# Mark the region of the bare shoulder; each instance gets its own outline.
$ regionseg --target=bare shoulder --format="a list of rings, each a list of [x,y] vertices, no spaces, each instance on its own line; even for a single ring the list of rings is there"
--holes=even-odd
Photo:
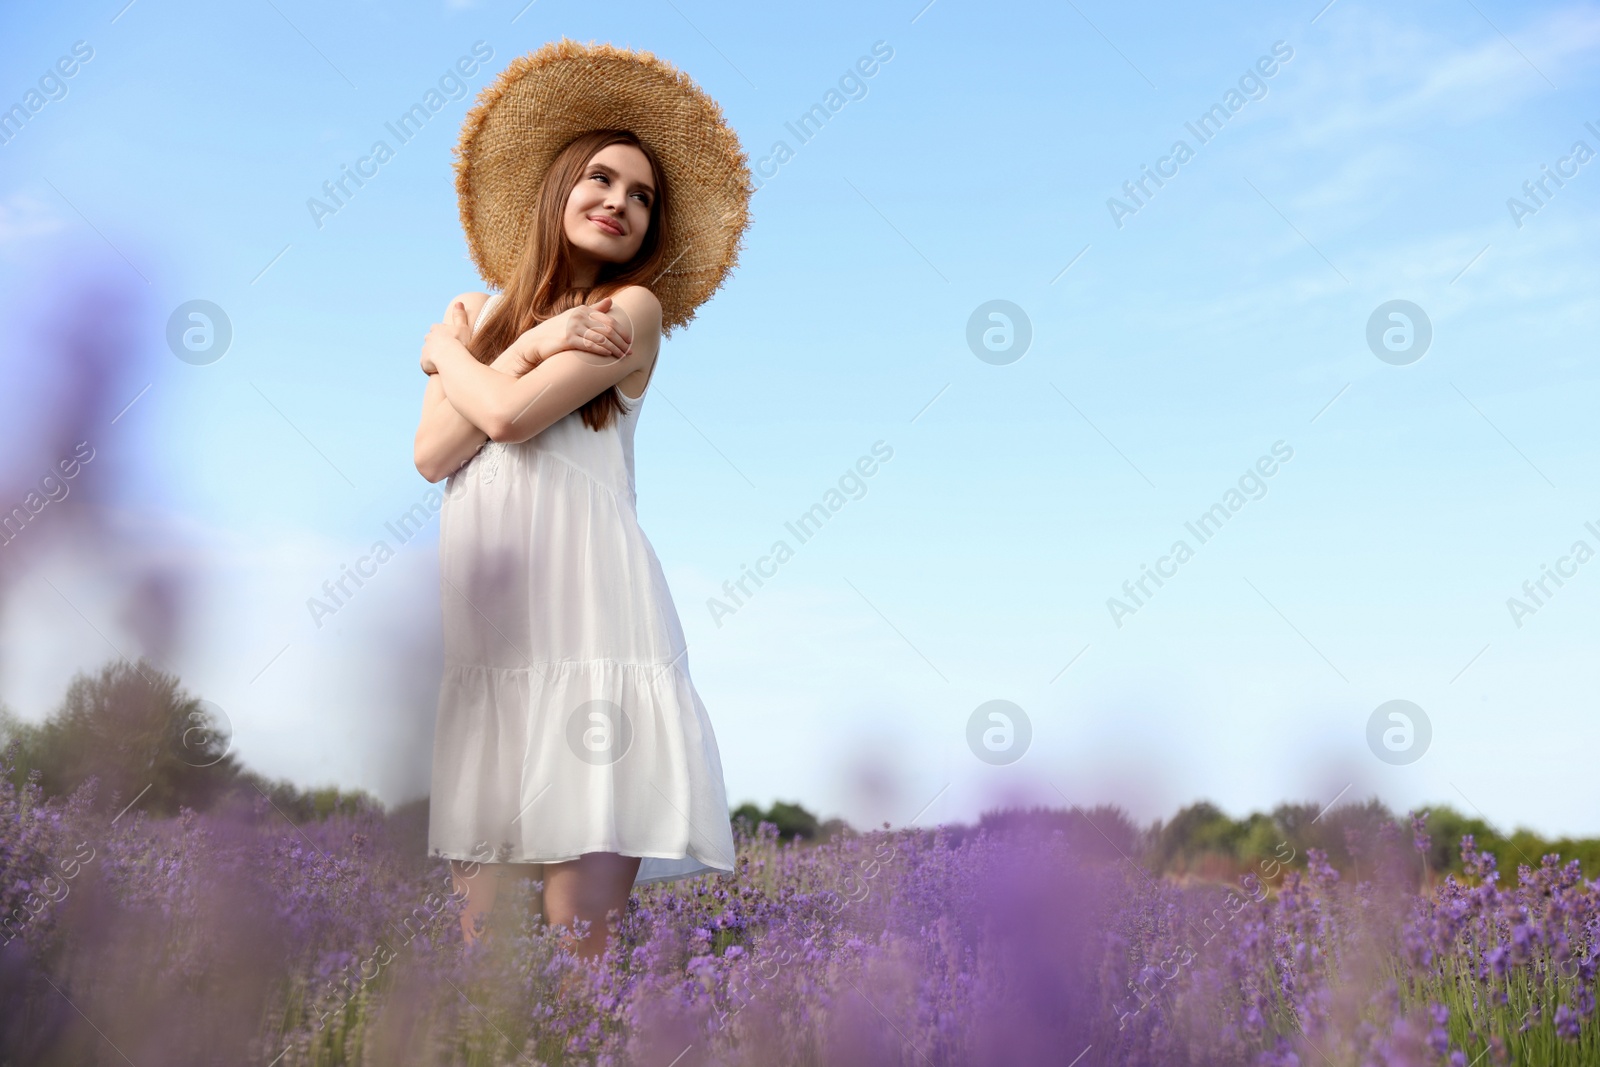
[[[444,315],[448,316],[449,309],[458,301],[464,305],[468,316],[468,321],[475,324],[484,306],[490,298],[490,294],[483,292],[466,292],[457,295],[450,301],[445,310]],[[439,321],[447,321],[443,316]]]
[[[650,289],[641,285],[629,285],[612,295],[612,308],[621,312],[631,325],[633,346],[632,352],[621,362],[635,367],[617,386],[630,400],[638,400],[649,382],[660,348],[662,317],[662,310],[658,299]]]
[[[634,340],[636,345],[642,342],[652,348],[659,341],[662,323],[662,308],[656,295],[647,287],[640,285],[629,285],[613,294],[613,306],[618,307],[628,316],[634,328]]]
[[[635,303],[642,308],[650,308],[659,316],[661,306],[658,299],[652,290],[645,286],[636,284],[623,287],[615,294],[614,299]]]

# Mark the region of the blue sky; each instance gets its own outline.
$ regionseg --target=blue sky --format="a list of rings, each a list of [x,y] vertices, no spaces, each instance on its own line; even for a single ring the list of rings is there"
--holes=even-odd
[[[241,758],[269,774],[367,788],[394,802],[426,791],[439,654],[435,520],[319,630],[305,603],[426,493],[409,457],[423,383],[417,349],[452,295],[479,287],[459,227],[449,155],[472,99],[510,59],[560,35],[649,49],[683,69],[718,100],[763,174],[738,271],[663,352],[637,432],[639,508],[684,620],[692,675],[717,729],[730,801],[788,799],[859,824],[968,819],[994,803],[1120,803],[1147,819],[1205,797],[1236,814],[1286,801],[1442,802],[1549,833],[1600,833],[1593,774],[1600,562],[1576,562],[1575,541],[1600,551],[1595,435],[1596,224],[1600,7],[1444,1],[1395,10],[1356,0],[1290,5],[817,5],[790,12],[685,4],[459,3],[325,7],[295,0],[228,5],[118,0],[86,6],[11,4],[0,18],[0,107],[54,94],[0,148],[0,294],[5,302],[4,486],[16,498],[61,456],[48,428],[78,391],[41,337],[104,312],[82,286],[126,294],[124,359],[103,371],[105,406],[79,494],[40,512],[0,610],[0,694],[27,718],[43,717],[75,671],[142,647],[130,573],[179,575],[183,624],[162,661],[229,717]],[[738,611],[719,620],[707,605],[880,441],[893,455]],[[218,304],[233,328],[226,355],[203,366],[177,360],[165,341],[169,315],[190,299]],[[1015,762],[986,763],[967,741],[974,709],[994,699],[1021,707],[1032,737]],[[1432,739],[1409,763],[1382,760],[1367,739],[1375,709],[1397,699],[1424,709]],[[982,358],[967,339],[974,312],[999,299],[1019,308],[1032,336],[1024,353]],[[1391,300],[1420,308],[1432,330],[1426,352],[1379,359],[1367,324]],[[320,227],[306,203],[382,138],[396,150]],[[821,102],[874,46],[893,51],[804,144],[786,125]],[[405,145],[384,127],[441,82],[460,91]],[[75,509],[97,502],[113,535],[89,551],[66,536]],[[1229,517],[1203,544],[1185,526],[1219,502]],[[445,77],[475,46],[493,56],[459,87]],[[1522,589],[1548,566],[1570,572],[1532,603]],[[1132,601],[1122,587],[1160,565],[1170,576]]]

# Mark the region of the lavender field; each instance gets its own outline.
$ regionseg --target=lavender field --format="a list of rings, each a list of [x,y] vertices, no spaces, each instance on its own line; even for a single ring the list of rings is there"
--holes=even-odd
[[[173,1064],[769,1065],[1126,1064],[1156,1065],[1589,1064],[1600,1062],[1593,1010],[1600,928],[1600,886],[1552,854],[1508,877],[1464,839],[1465,879],[1452,875],[1419,892],[1428,840],[1422,817],[1349,842],[1354,869],[1336,872],[1318,849],[1301,856],[1287,845],[1230,884],[1156,878],[1092,830],[1108,811],[1076,812],[1087,836],[1023,818],[996,827],[842,833],[818,845],[781,840],[770,822],[740,835],[737,873],[641,889],[598,965],[581,961],[515,897],[502,901],[491,936],[464,951],[445,864],[425,857],[416,815],[369,810],[295,824],[268,799],[165,819],[96,796],[97,779],[58,799],[11,784],[15,747],[0,766],[0,901],[7,916],[0,958],[0,1062],[8,1065]]]

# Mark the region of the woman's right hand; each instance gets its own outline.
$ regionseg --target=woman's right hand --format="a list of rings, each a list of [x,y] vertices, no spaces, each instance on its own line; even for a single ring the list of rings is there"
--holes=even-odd
[[[574,350],[620,359],[631,351],[632,327],[625,316],[612,309],[612,299],[608,296],[592,304],[580,304],[546,320],[523,335],[532,345],[535,364],[559,351]]]

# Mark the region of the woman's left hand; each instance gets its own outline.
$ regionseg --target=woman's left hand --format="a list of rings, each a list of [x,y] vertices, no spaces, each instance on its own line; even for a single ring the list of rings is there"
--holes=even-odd
[[[437,362],[455,344],[465,347],[471,339],[471,326],[463,304],[458,300],[447,313],[446,322],[433,324],[423,344],[421,358],[422,371],[430,375],[438,373]]]

